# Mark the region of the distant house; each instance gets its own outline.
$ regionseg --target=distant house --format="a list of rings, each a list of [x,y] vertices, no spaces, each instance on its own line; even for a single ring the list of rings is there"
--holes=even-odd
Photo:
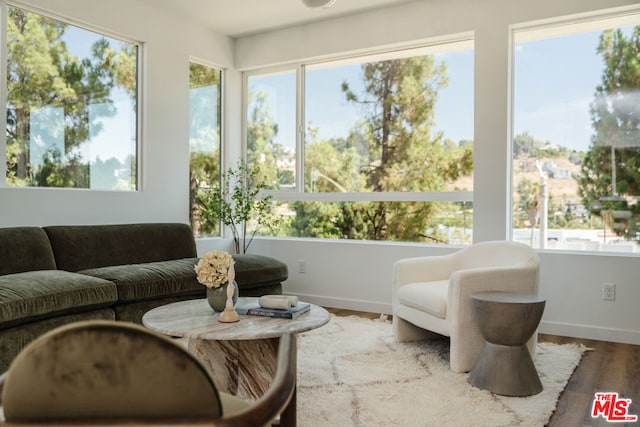
[[[553,169],[549,171],[550,178],[559,179],[570,179],[571,177],[571,172],[569,169],[563,168],[562,169],[558,168]]]
[[[556,162],[552,160],[546,160],[542,162],[541,167],[543,171],[551,172],[556,169]]]

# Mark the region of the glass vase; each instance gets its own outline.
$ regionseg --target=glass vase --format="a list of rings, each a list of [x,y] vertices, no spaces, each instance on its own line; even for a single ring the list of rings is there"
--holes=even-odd
[[[216,288],[207,288],[207,299],[208,303],[213,310],[217,312],[221,312],[225,309],[227,297],[227,290],[228,282]],[[236,281],[234,280],[232,285],[234,286],[233,300],[233,304],[235,307],[239,294],[239,290]]]

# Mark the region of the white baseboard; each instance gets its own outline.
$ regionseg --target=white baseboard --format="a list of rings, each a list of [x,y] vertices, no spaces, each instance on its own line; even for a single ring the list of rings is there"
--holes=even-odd
[[[616,342],[636,345],[640,345],[640,331],[626,330],[594,326],[573,324],[549,321],[542,320],[538,332],[546,334],[603,341]],[[391,304],[364,300],[337,298],[307,294],[296,294],[301,300],[326,307],[360,311],[372,313],[391,314],[392,312]]]
[[[543,320],[540,324],[538,331],[541,333],[578,338],[589,339],[603,341],[616,342],[636,345],[640,345],[640,331],[635,331],[600,327],[596,326],[581,325],[546,321]]]
[[[296,294],[300,299],[300,300],[325,307],[360,311],[372,313],[391,314],[392,312],[391,304],[374,302],[370,301],[329,297],[323,296],[304,294]]]

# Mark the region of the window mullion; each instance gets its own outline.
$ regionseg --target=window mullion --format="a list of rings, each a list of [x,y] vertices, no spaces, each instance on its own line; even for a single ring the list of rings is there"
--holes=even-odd
[[[3,131],[0,141],[3,141],[0,144],[0,188],[7,186],[7,140],[6,136],[7,120],[7,90],[0,90],[0,104],[2,107],[0,114],[0,127]],[[0,32],[0,58],[7,58],[8,50],[6,41],[7,27],[7,7],[5,1],[0,4]],[[0,62],[0,80],[3,86],[6,86],[7,61],[4,60]]]
[[[305,66],[301,65],[297,68],[296,79],[296,155],[296,188],[297,192],[304,193],[304,177],[305,167],[304,162],[305,156],[304,152],[305,144],[305,110],[304,112],[305,98],[304,88],[305,86],[304,80]]]
[[[473,202],[473,191],[425,192],[324,192],[320,193],[316,192],[309,192],[299,193],[287,191],[276,191],[270,190],[263,193],[271,196],[274,200],[290,202],[295,201],[345,202],[367,201],[370,202]]]

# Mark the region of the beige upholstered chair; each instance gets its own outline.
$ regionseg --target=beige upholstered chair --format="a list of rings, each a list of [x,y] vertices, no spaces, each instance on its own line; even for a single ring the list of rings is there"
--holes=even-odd
[[[448,255],[403,259],[394,263],[392,300],[393,316],[393,330],[396,341],[401,342],[432,338],[434,333],[450,337],[450,368],[456,372],[466,372],[472,370],[484,345],[484,340],[473,318],[470,297],[473,293],[487,291],[504,291],[520,293],[537,294],[538,286],[539,259],[534,250],[523,244],[505,241],[495,241],[476,244]],[[535,355],[536,333],[528,343],[533,358]]]
[[[185,349],[170,339],[133,323],[108,321],[83,321],[63,326],[45,334],[28,345],[15,359],[0,380],[0,389],[6,422],[73,424],[125,424],[133,422],[146,425],[181,423],[205,423],[210,426],[267,426],[280,415],[279,425],[295,426],[296,352],[295,335],[288,334],[281,337],[275,377],[268,392],[255,402],[247,402],[230,395],[219,393],[203,365]]]

